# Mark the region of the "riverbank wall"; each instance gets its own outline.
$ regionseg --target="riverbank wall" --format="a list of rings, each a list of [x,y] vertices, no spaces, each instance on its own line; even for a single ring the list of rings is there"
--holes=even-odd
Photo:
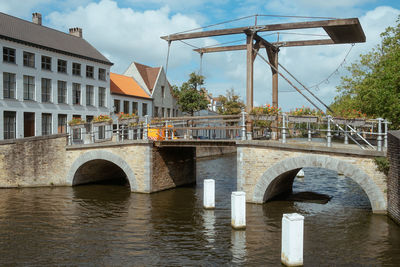
[[[202,158],[206,157],[219,156],[228,154],[232,154],[236,153],[236,147],[197,147],[196,150],[196,158]]]
[[[388,214],[396,223],[400,224],[400,131],[392,131],[388,133],[388,153],[387,153],[390,164],[388,179],[387,184],[388,182]]]
[[[41,186],[64,185],[63,177],[65,176],[65,169],[66,153],[59,153],[65,149],[67,139],[65,134],[56,134],[58,135],[33,137],[21,139],[17,139],[0,141],[0,187],[6,188],[13,187],[34,187]]]

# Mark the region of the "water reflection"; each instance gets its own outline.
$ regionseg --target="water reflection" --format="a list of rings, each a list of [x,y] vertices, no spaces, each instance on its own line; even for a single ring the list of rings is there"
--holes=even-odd
[[[216,234],[215,229],[216,218],[215,215],[214,210],[204,210],[203,213],[203,220],[204,234],[208,242],[207,247],[212,248],[214,247],[215,238]]]
[[[237,264],[244,263],[246,259],[247,252],[246,245],[246,232],[245,230],[241,230],[237,231],[238,230],[232,230],[231,235],[231,239],[232,247],[231,245],[232,259],[232,263]]]
[[[56,265],[77,266],[87,265],[94,266],[180,266],[217,265],[280,266],[281,219],[283,214],[296,212],[305,215],[304,266],[352,266],[356,265],[395,266],[400,262],[400,227],[384,216],[372,214],[368,198],[359,186],[349,179],[327,170],[306,168],[304,181],[295,179],[294,192],[312,191],[334,197],[326,204],[286,201],[274,201],[262,205],[246,204],[247,228],[243,231],[233,231],[230,224],[230,193],[236,190],[236,156],[197,161],[197,185],[170,190],[154,194],[131,194],[128,187],[107,185],[95,185],[76,187],[9,189],[0,189],[0,266],[52,266]],[[203,179],[216,179],[216,210],[204,210],[202,206]]]

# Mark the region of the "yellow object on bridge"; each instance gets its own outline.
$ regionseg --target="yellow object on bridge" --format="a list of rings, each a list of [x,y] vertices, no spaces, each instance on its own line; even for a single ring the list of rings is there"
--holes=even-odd
[[[168,125],[166,128],[165,126],[160,128],[150,128],[150,125],[148,125],[148,139],[156,141],[161,141],[170,139],[171,140],[179,139],[176,136],[176,131],[174,130],[172,125]]]

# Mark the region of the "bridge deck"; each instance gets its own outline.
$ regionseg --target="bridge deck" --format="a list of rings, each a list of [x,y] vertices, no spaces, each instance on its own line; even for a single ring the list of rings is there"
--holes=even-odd
[[[386,156],[386,151],[381,152],[374,150],[363,150],[355,145],[346,145],[339,143],[332,143],[332,147],[327,147],[325,143],[301,141],[288,139],[286,144],[279,141],[267,140],[243,140],[245,141],[237,140],[185,140],[181,139],[179,140],[156,141],[148,140],[126,140],[122,142],[108,142],[80,145],[72,145],[67,147],[68,150],[85,149],[106,147],[138,145],[152,145],[155,147],[223,147],[246,146],[267,147],[279,149],[305,151],[312,153],[320,152],[325,153],[340,154],[353,155],[371,157]]]

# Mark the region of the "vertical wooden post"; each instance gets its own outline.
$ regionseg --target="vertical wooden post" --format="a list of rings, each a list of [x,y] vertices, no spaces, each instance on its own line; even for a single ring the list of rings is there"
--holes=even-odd
[[[272,71],[272,106],[278,108],[278,72],[273,69],[271,69]],[[271,63],[277,70],[278,68],[278,51],[272,53],[272,57],[273,61]]]
[[[246,112],[249,112],[248,113],[252,110],[253,106],[253,56],[254,52],[253,51],[253,34],[249,35],[251,34],[247,35],[247,43],[246,41],[247,49],[247,69],[246,90]]]
[[[278,108],[278,71],[277,73],[278,67],[278,55],[279,49],[275,50],[275,51],[269,47],[266,47],[266,51],[268,56],[269,61],[276,69],[275,71],[275,69],[271,67],[272,75],[272,106]],[[278,139],[278,136],[279,132],[277,126],[278,128],[278,118],[272,125],[273,129],[271,138],[274,140]]]
[[[253,41],[254,35],[252,32],[251,34],[247,34],[246,44],[247,48],[247,65],[246,86],[246,112],[249,114],[253,108],[253,72],[254,68],[253,61],[254,63]],[[246,122],[246,125],[247,139],[250,140],[252,139],[252,123],[250,120]]]

